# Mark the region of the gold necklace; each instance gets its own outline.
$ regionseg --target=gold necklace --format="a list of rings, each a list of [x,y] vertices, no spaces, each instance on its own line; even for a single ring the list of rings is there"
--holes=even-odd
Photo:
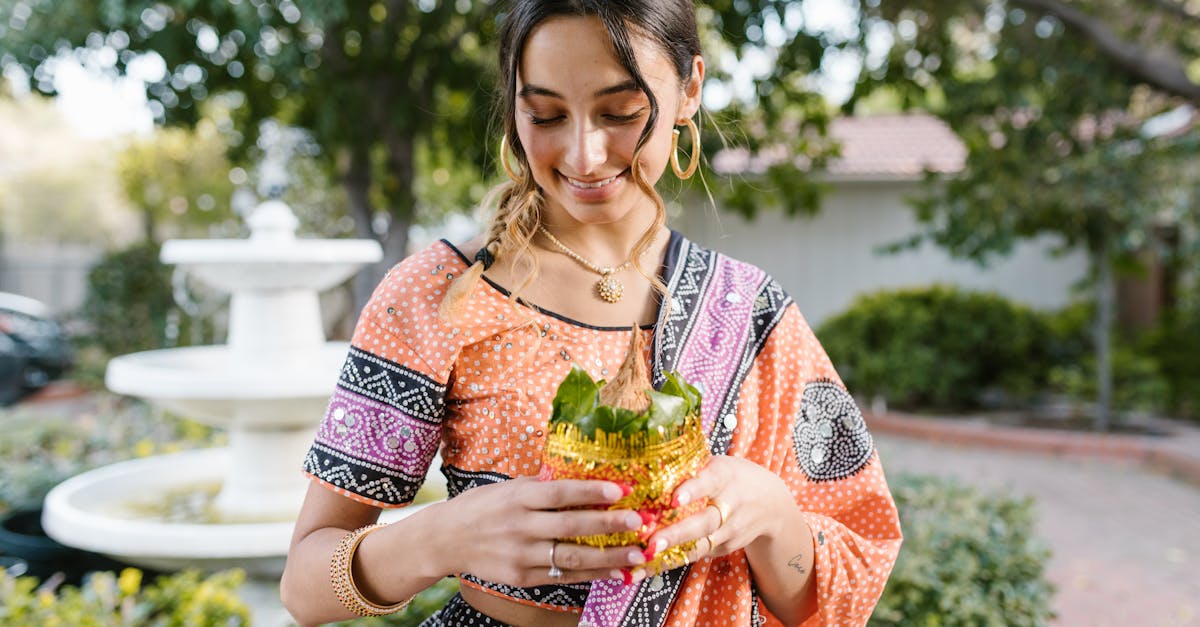
[[[632,259],[627,260],[619,266],[613,267],[603,267],[596,264],[583,257],[565,245],[554,236],[543,226],[539,226],[539,231],[562,252],[586,268],[602,276],[593,286],[598,297],[608,303],[618,303],[623,296],[624,285],[614,275],[628,268],[632,263]]]

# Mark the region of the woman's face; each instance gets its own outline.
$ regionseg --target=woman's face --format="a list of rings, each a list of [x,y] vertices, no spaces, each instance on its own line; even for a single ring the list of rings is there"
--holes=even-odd
[[[635,211],[653,210],[653,202],[633,182],[631,168],[635,147],[650,115],[650,102],[618,60],[601,20],[589,17],[555,17],[537,26],[528,38],[521,57],[517,80],[516,127],[534,178],[546,200],[549,221],[558,222],[568,218],[583,224],[607,224],[618,222]],[[649,40],[633,31],[629,34],[641,74],[657,99],[661,113],[640,158],[640,170],[647,181],[654,185],[668,164],[672,128],[676,122],[695,115],[700,103],[700,87],[703,77],[703,61],[697,56],[693,61],[693,76],[683,87],[671,61]]]

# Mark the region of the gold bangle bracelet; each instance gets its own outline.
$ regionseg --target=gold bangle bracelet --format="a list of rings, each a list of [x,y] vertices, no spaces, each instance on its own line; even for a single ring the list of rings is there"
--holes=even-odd
[[[342,538],[332,556],[330,570],[332,588],[339,601],[349,610],[359,616],[366,617],[381,616],[398,612],[406,608],[411,601],[411,597],[394,605],[384,606],[373,603],[364,597],[355,583],[353,575],[353,557],[361,541],[370,533],[388,525],[381,523],[377,523],[359,528]]]

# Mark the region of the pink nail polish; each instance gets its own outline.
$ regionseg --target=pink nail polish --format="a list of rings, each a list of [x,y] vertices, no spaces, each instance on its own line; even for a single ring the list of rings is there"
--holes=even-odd
[[[680,491],[675,498],[675,503],[677,507],[681,507],[687,505],[691,500],[690,494],[686,491]]]

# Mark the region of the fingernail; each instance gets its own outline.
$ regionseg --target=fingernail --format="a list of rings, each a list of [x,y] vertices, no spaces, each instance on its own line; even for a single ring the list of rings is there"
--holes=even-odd
[[[603,497],[608,501],[614,501],[619,500],[622,496],[622,491],[620,487],[613,483],[609,483],[604,486],[602,490]]]
[[[632,574],[632,583],[640,582],[642,580],[646,578],[647,574],[644,569],[635,569]]]
[[[644,523],[644,518],[636,513],[630,512],[625,515],[625,521],[626,528],[631,530],[640,528]]]
[[[628,556],[629,563],[633,565],[641,565],[652,559],[652,554],[647,557],[643,552],[633,551]]]
[[[609,578],[611,579],[624,581],[625,577],[624,570],[620,569],[614,569],[610,571]]]
[[[632,485],[625,483],[619,482],[615,482],[620,488],[622,492],[622,497],[627,496],[632,493],[633,489]]]
[[[691,496],[686,490],[682,490],[677,493],[675,498],[676,506],[680,507],[684,506],[691,501]]]
[[[657,519],[656,515],[652,513],[644,511],[638,511],[637,514],[639,517],[640,525],[649,526],[654,523]]]
[[[659,553],[663,551],[667,548],[668,543],[665,538],[659,538],[652,547],[655,554]]]

